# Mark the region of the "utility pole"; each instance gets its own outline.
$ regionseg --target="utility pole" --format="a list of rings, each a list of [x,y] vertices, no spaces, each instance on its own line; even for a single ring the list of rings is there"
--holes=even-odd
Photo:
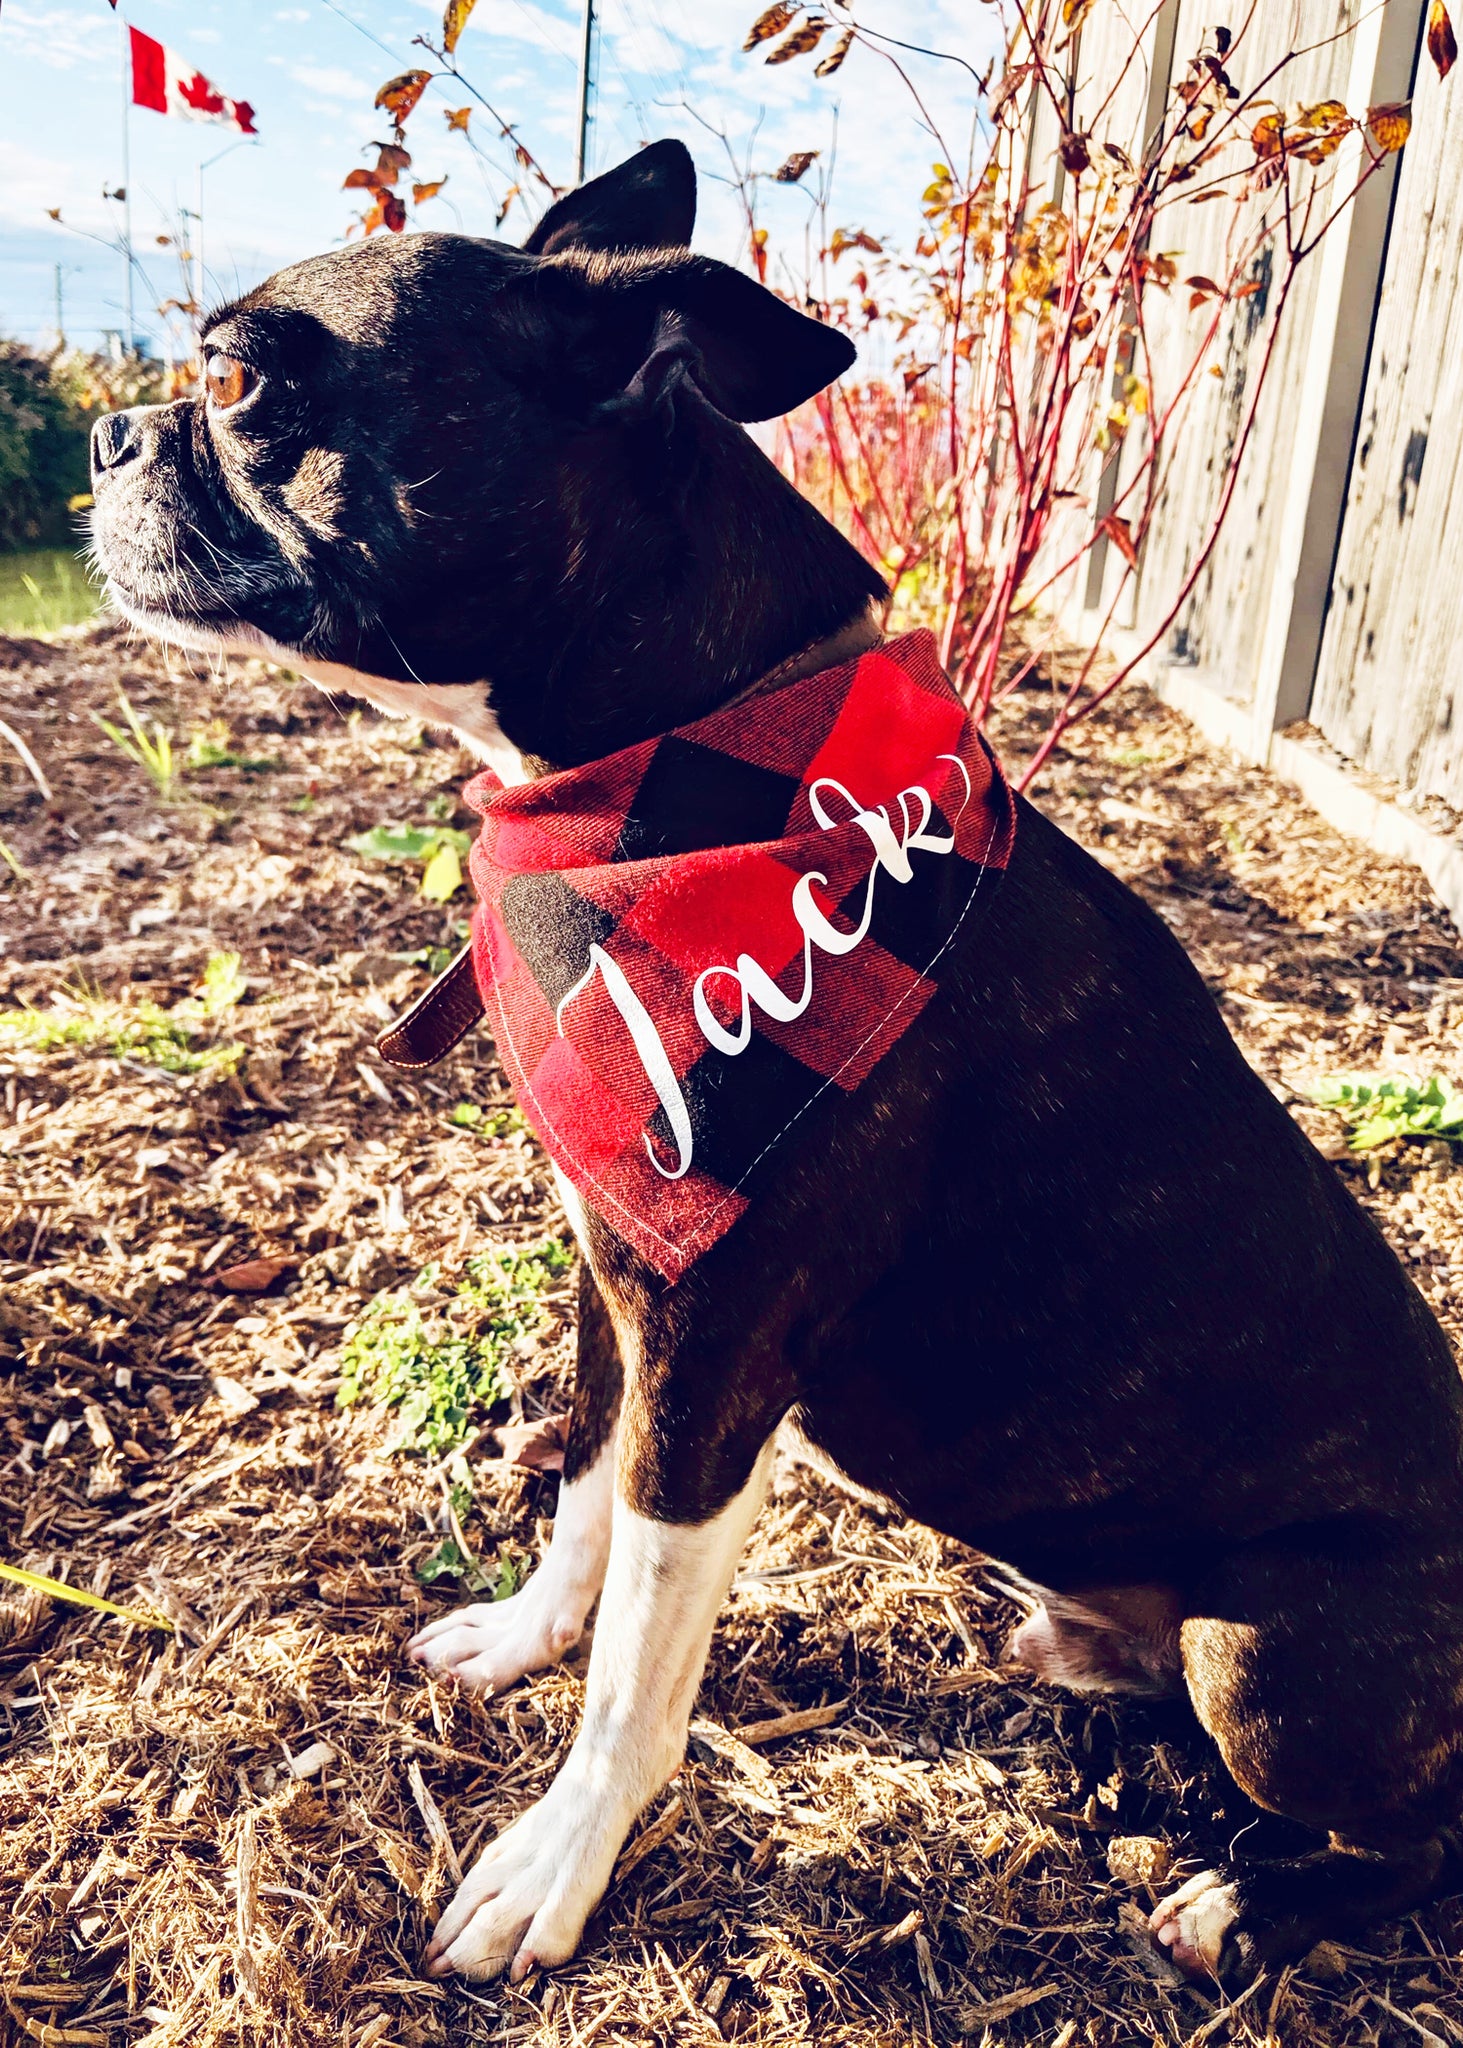
[[[63,291],[63,265],[58,262],[54,267],[55,318],[58,352],[64,352],[66,344],[64,318]]]
[[[118,15],[122,57],[121,69],[122,101],[123,175],[121,198],[123,204],[124,312],[127,351],[136,354],[133,291],[133,260],[130,159],[130,108],[132,97],[131,58],[128,25]]]
[[[594,0],[584,0],[577,131],[576,184],[584,184],[587,172],[588,141],[594,85],[592,71],[596,25]]]

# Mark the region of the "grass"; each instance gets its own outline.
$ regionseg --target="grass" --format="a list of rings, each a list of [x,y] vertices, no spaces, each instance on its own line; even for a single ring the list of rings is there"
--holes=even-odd
[[[343,1408],[369,1401],[396,1410],[399,1426],[394,1448],[443,1456],[465,1440],[474,1408],[487,1408],[507,1391],[501,1367],[516,1344],[542,1326],[544,1297],[572,1264],[572,1254],[555,1238],[527,1249],[481,1253],[468,1259],[464,1276],[445,1290],[435,1264],[424,1268],[411,1287],[378,1293],[359,1322],[347,1330],[341,1349],[342,1382],[336,1399]]]
[[[15,636],[47,635],[91,619],[99,609],[99,592],[88,578],[80,557],[68,548],[0,554],[0,634]]]
[[[142,1061],[174,1073],[233,1072],[244,1052],[238,1044],[198,1043],[206,1030],[232,1009],[245,991],[237,953],[212,954],[205,968],[201,992],[166,1010],[148,1000],[132,1005],[115,1002],[85,989],[70,991],[45,1009],[19,1008],[0,1012],[0,1051],[27,1050],[44,1054],[66,1048],[101,1049],[116,1057]]]

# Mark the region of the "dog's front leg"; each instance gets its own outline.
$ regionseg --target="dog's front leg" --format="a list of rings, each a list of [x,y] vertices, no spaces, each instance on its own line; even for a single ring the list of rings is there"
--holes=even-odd
[[[615,1498],[611,1551],[589,1667],[584,1718],[567,1758],[545,1797],[498,1837],[471,1870],[438,1925],[427,1955],[430,1974],[490,1977],[509,1967],[516,1982],[535,1964],[556,1964],[573,1955],[588,1916],[604,1892],[631,1821],[683,1761],[689,1717],[715,1620],[764,1493],[771,1441],[757,1458],[749,1481],[720,1512],[701,1524],[670,1523],[638,1511],[623,1497]]]
[[[622,1394],[622,1369],[613,1327],[586,1263],[581,1268],[575,1395],[553,1535],[546,1555],[521,1591],[501,1601],[464,1606],[428,1625],[407,1645],[411,1659],[432,1671],[486,1692],[499,1692],[527,1674],[559,1662],[578,1641],[604,1579],[610,1546],[617,1426]]]

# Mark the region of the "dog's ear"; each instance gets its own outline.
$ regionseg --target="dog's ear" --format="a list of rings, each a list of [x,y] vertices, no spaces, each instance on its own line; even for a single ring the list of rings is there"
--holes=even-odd
[[[661,263],[641,274],[638,289],[647,293],[659,311],[657,347],[680,344],[689,351],[685,372],[720,412],[739,422],[755,422],[778,417],[808,399],[846,371],[856,359],[856,349],[849,336],[804,315],[747,275],[714,259],[689,256]]]
[[[501,362],[522,381],[551,387],[559,403],[567,399],[603,419],[657,409],[683,379],[694,384],[721,413],[742,423],[778,418],[848,370],[857,354],[848,336],[804,315],[751,278],[716,259],[665,250],[658,254],[564,257],[539,266],[499,301]]]
[[[632,158],[555,201],[522,244],[526,253],[545,256],[571,251],[590,252],[635,251],[688,247],[696,214],[696,175],[690,153],[680,141],[667,139],[649,145]]]

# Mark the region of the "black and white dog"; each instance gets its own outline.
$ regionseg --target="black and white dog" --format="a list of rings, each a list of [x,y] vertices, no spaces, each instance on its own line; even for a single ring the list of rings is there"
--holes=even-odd
[[[582,1728],[550,1793],[486,1850],[437,1926],[429,1967],[477,1977],[570,1956],[636,1814],[677,1768],[715,1616],[760,1503],[773,1433],[786,1415],[850,1478],[1049,1589],[1014,1650],[1059,1684],[1187,1695],[1246,1794],[1317,1832],[1309,1856],[1205,1872],[1158,1909],[1155,1934],[1188,1968],[1235,1976],[1430,1897],[1450,1878],[1463,1799],[1463,1386],[1443,1335],[1378,1233],[1237,1053],[1199,977],[1157,917],[1024,803],[1004,880],[919,1014],[856,1088],[823,1091],[734,1225],[670,1281],[599,1207],[565,1187],[585,1258],[574,1420],[552,1549],[520,1595],[439,1620],[412,1645],[419,1663],[495,1691],[564,1655],[599,1602]],[[273,652],[323,683],[455,728],[519,785],[614,756],[873,650],[880,580],[734,424],[779,414],[847,368],[850,346],[726,266],[688,254],[695,184],[685,151],[665,142],[554,206],[522,250],[441,234],[376,240],[289,269],[210,319],[204,398],[109,416],[95,430],[95,543],[118,608],[144,630],[190,645]]]

